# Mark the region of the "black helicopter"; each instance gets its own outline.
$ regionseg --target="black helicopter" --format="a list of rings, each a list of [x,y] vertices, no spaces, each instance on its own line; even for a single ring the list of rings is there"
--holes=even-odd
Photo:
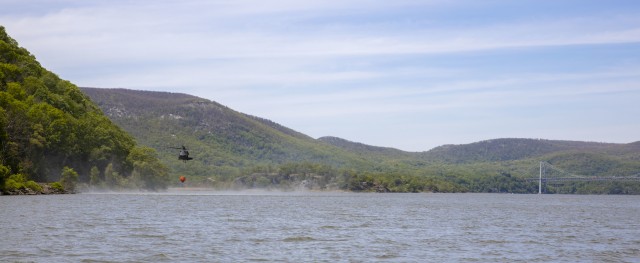
[[[178,158],[179,160],[183,160],[185,162],[194,158],[190,157],[189,156],[189,152],[186,148],[185,146],[180,147],[182,148],[179,148],[171,147],[175,149],[180,149],[180,154],[179,152]]]

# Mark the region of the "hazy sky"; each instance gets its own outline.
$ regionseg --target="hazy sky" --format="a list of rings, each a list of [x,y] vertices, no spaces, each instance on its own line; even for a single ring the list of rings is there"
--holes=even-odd
[[[424,151],[443,144],[460,144],[495,138],[537,138],[627,143],[640,140],[640,1],[536,0],[472,0],[374,1],[354,0],[320,1],[281,0],[277,1],[211,0],[153,1],[112,0],[96,1],[74,0],[48,1],[0,0],[0,25],[48,69],[79,86],[136,89],[187,93],[215,101],[241,112],[269,119],[315,138],[330,135],[368,144],[412,151]]]

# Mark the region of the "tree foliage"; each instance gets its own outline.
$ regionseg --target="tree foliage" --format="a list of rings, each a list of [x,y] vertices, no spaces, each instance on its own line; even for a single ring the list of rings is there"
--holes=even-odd
[[[78,179],[78,175],[73,169],[68,167],[64,167],[62,171],[60,183],[67,192],[75,192]]]
[[[26,49],[19,47],[17,42],[6,34],[5,29],[0,26],[0,191],[5,190],[8,177],[19,174],[31,180],[43,182],[51,182],[63,179],[73,171],[78,174],[78,181],[87,183],[90,179],[90,174],[93,168],[103,172],[110,165],[113,172],[122,177],[129,177],[136,167],[126,159],[136,144],[133,138],[109,120],[96,105],[73,84],[44,69]],[[162,184],[155,182],[152,189],[162,188]],[[106,174],[96,174],[94,169],[94,177],[104,178]],[[144,162],[155,164],[159,161],[148,159]],[[144,174],[148,179],[153,177],[149,174]],[[62,168],[69,169],[61,174]],[[158,178],[164,178],[161,173]]]
[[[126,160],[133,165],[133,174],[131,179],[133,180],[135,184],[141,188],[154,190],[166,188],[168,179],[167,168],[157,159],[156,152],[153,148],[147,147],[134,147]]]

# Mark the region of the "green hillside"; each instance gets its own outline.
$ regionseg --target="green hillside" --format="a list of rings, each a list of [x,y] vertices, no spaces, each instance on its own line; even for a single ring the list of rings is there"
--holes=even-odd
[[[26,49],[19,47],[17,42],[6,34],[5,29],[0,26],[0,192],[7,193],[29,192],[33,193],[42,192],[42,187],[35,182],[60,182],[52,187],[72,191],[77,181],[99,187],[116,186],[139,187],[151,189],[164,188],[166,184],[166,173],[151,148],[137,147],[134,139],[108,119],[96,105],[91,102],[76,86],[42,67]]]
[[[373,165],[371,161],[363,158],[354,153],[342,150],[329,144],[321,143],[312,138],[265,119],[240,113],[214,102],[184,94],[113,89],[82,88],[83,92],[92,98],[112,120],[131,134],[141,143],[157,149],[163,160],[171,167],[174,174],[185,174],[204,177],[237,175],[244,169],[259,166],[265,166],[304,161],[325,164],[337,167],[362,167]],[[172,149],[183,145],[187,147],[194,159],[185,164],[177,159],[178,150]]]
[[[240,113],[212,101],[184,94],[118,89],[82,88],[84,92],[95,101],[112,120],[135,137],[140,143],[155,148],[164,162],[169,166],[173,177],[180,175],[188,176],[194,185],[224,187],[292,188],[302,186],[313,189],[339,189],[359,191],[385,191],[416,192],[423,191],[446,192],[470,191],[475,192],[536,192],[537,185],[525,182],[521,179],[538,176],[538,162],[544,161],[577,174],[593,176],[633,176],[640,171],[640,143],[623,144],[527,139],[497,139],[462,145],[446,145],[424,152],[407,152],[391,148],[371,146],[334,137],[323,137],[315,139],[265,119]],[[185,163],[177,159],[178,150],[173,148],[184,145],[188,147],[194,160]]]

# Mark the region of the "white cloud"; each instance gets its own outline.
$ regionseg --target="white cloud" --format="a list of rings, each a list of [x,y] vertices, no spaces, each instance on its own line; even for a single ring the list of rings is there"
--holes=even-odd
[[[183,4],[168,2],[140,5],[135,2],[116,2],[112,5],[100,5],[93,7],[65,8],[45,15],[24,17],[6,16],[0,20],[10,29],[15,36],[36,50],[43,50],[43,54],[58,53],[57,61],[66,56],[69,65],[85,64],[91,61],[114,61],[126,59],[151,60],[164,56],[171,60],[178,60],[202,58],[303,58],[307,57],[388,55],[399,54],[433,54],[522,47],[640,42],[640,19],[625,17],[599,17],[542,21],[527,21],[510,24],[479,25],[462,28],[370,28],[365,25],[347,23],[339,27],[327,28],[305,22],[305,15],[318,16],[317,12],[329,9],[344,9],[348,12],[358,12],[355,7],[384,8],[388,5],[363,5],[358,1],[347,1],[343,3],[336,1],[279,1],[266,5],[258,5],[251,1],[220,1],[211,3],[196,1]],[[273,19],[292,20],[285,24],[276,22],[264,25],[264,17],[252,18],[255,13],[273,15]]]
[[[620,14],[602,12],[505,20],[491,19],[477,23],[432,23],[430,15],[395,16],[412,9],[444,13],[478,3],[474,1],[296,1],[290,0],[272,1],[267,4],[247,0],[235,1],[193,1],[87,1],[43,2],[25,8],[23,1],[8,2],[17,12],[0,11],[0,22],[14,38],[33,53],[44,66],[81,86],[116,87],[184,92],[215,100],[241,111],[297,125],[290,127],[315,135],[321,129],[310,130],[309,117],[323,119],[322,125],[329,127],[369,115],[384,115],[387,124],[410,115],[423,121],[442,121],[435,115],[446,114],[464,130],[465,111],[487,116],[502,108],[517,113],[517,108],[544,103],[560,105],[566,100],[582,100],[590,96],[624,93],[638,96],[640,80],[637,56],[630,51],[626,60],[588,61],[589,67],[571,69],[572,63],[549,71],[538,65],[536,71],[525,68],[533,62],[508,60],[516,70],[510,71],[509,65],[485,70],[482,63],[470,65],[459,58],[494,52],[522,53],[559,47],[586,46],[605,46],[611,44],[639,45],[640,41],[640,17],[632,11]],[[400,124],[422,129],[426,127],[411,123]],[[514,129],[504,133],[511,135],[523,131]],[[369,137],[382,138],[381,131]],[[466,18],[451,16],[453,20]],[[361,124],[369,130],[373,127]]]

